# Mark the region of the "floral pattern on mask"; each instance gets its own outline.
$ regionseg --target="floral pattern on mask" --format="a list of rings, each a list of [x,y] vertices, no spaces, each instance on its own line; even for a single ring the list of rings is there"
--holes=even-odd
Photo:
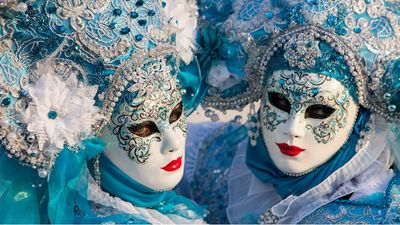
[[[181,116],[177,122],[176,120],[174,127],[173,125],[173,130],[175,131],[180,130],[180,131],[184,137],[186,137],[187,129],[187,125],[186,118],[185,116]]]
[[[342,93],[335,96],[328,97],[329,100],[334,100],[338,107],[333,115],[331,115],[327,121],[323,121],[317,126],[307,125],[306,128],[312,130],[318,143],[323,143],[325,144],[334,139],[335,135],[340,129],[345,127],[347,122],[347,110],[350,104],[349,98],[349,94],[347,91],[343,91]]]
[[[128,152],[128,156],[136,162],[141,164],[147,162],[150,156],[150,147],[153,142],[161,142],[161,132],[170,127],[169,117],[174,108],[182,99],[179,86],[176,83],[176,77],[170,75],[173,70],[169,65],[166,59],[149,64],[138,70],[132,83],[121,97],[118,106],[112,115],[110,127],[112,134],[117,136],[120,146],[123,150]],[[129,129],[132,125],[138,125],[144,122],[150,122],[155,124],[156,130],[147,136],[142,137],[132,133]],[[180,116],[182,121],[180,126],[184,127],[187,124]]]
[[[132,137],[134,138],[130,139],[129,146],[129,157],[139,163],[146,163],[150,156],[150,146],[152,142],[161,142],[161,138],[159,137],[144,138],[136,137]]]
[[[144,121],[151,121],[155,123],[160,132],[164,130],[169,126],[169,116],[173,109],[181,100],[181,96],[179,90],[172,84],[172,80],[167,82],[168,85],[161,88],[157,91],[151,93],[147,93],[147,95],[139,99],[135,98],[131,104],[124,103],[122,109],[118,115],[114,115],[112,119],[112,133],[118,137],[120,147],[125,151],[129,151],[129,157],[139,163],[145,163],[148,159],[150,155],[150,146],[152,142],[161,142],[161,138],[159,132],[152,134],[148,137],[139,137],[133,134],[129,131],[129,127],[133,124],[138,124]],[[185,121],[179,122],[183,128],[186,124]],[[183,116],[181,116],[181,121]]]
[[[262,117],[266,119],[264,119],[263,118],[262,123],[269,131],[273,132],[276,129],[279,124],[288,122],[287,121],[287,120],[282,118],[279,114],[267,104],[266,105],[267,101],[268,100],[264,99],[265,103],[263,106]]]
[[[340,93],[336,93],[329,91],[321,91],[319,87],[333,78],[320,74],[316,76],[311,76],[307,73],[303,72],[293,71],[287,72],[281,71],[278,79],[271,78],[264,95],[263,110],[263,115],[262,123],[268,130],[272,132],[276,129],[278,125],[286,123],[289,115],[285,119],[280,111],[271,106],[267,93],[272,91],[284,95],[289,101],[291,106],[291,110],[290,114],[295,114],[300,113],[303,119],[304,118],[307,107],[316,104],[322,104],[334,108],[335,112],[327,118],[322,120],[319,124],[310,123],[306,124],[306,128],[312,131],[318,143],[327,143],[334,138],[339,129],[344,128],[347,122],[348,109],[350,104],[349,92],[345,90]]]

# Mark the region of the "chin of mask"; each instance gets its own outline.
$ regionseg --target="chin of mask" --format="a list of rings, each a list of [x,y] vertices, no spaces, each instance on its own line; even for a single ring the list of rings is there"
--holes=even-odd
[[[262,122],[262,128],[263,138],[271,158],[276,166],[283,172],[289,174],[302,174],[310,171],[327,162],[342,146],[347,140],[352,131],[358,112],[358,107],[346,88],[336,79],[321,74],[298,72],[299,71],[282,70],[275,71],[269,79],[266,87],[261,105],[261,111],[260,118]]]
[[[159,88],[148,93],[140,99],[134,99],[130,105],[126,104],[121,106],[119,113],[113,115],[111,124],[103,131],[103,139],[109,143],[105,151],[105,155],[123,172],[139,183],[147,187],[156,191],[170,190],[176,186],[182,178],[184,170],[186,130],[186,120],[183,111],[182,101],[179,89],[176,86],[176,80],[170,79],[166,88]]]

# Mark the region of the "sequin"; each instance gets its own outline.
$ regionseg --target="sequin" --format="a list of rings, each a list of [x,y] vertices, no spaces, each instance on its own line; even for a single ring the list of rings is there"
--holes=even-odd
[[[143,35],[141,34],[137,34],[139,35],[135,35],[135,40],[138,41],[142,41],[143,37]]]
[[[149,10],[148,13],[149,16],[153,16],[157,13],[153,10]]]
[[[115,16],[120,16],[122,14],[122,10],[120,9],[114,9],[113,14]]]
[[[266,14],[265,12],[265,17],[268,19],[272,19],[273,17],[273,13],[271,12],[267,12]]]
[[[122,28],[120,32],[122,35],[126,35],[127,34],[131,31],[130,28],[126,27],[125,27],[123,28]]]
[[[10,105],[11,103],[11,99],[7,97],[3,99],[1,103],[1,106],[6,107]]]
[[[143,6],[144,2],[144,0],[138,0],[135,5],[138,7]]]
[[[48,118],[53,120],[57,118],[58,115],[56,111],[50,111],[48,114]]]
[[[136,19],[139,15],[137,12],[134,11],[130,13],[131,18],[132,18]]]
[[[141,26],[145,26],[147,23],[147,21],[143,19],[142,20],[138,20],[139,25]]]

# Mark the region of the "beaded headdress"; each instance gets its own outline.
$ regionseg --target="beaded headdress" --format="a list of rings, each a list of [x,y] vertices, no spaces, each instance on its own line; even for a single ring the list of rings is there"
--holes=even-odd
[[[129,92],[133,95],[145,95],[152,83],[161,82],[165,79],[176,78],[181,62],[187,63],[191,62],[194,45],[194,33],[197,23],[197,9],[193,1],[181,0],[146,1],[140,0],[30,0],[24,1],[6,0],[0,2],[0,76],[0,131],[1,143],[11,157],[17,157],[21,163],[38,169],[40,177],[46,177],[51,169],[58,154],[64,147],[78,152],[81,141],[98,133],[108,122],[116,104],[123,97],[127,84],[131,83]],[[154,63],[157,70],[147,70]]]
[[[324,56],[335,54],[350,73],[351,78],[344,73],[338,78],[350,91],[354,90],[356,98],[362,106],[385,117],[389,121],[400,121],[400,29],[399,25],[400,15],[400,2],[392,0],[373,0],[369,1],[359,0],[352,1],[338,0],[312,0],[308,1],[292,0],[246,0],[244,1],[204,1],[200,2],[202,40],[214,40],[212,33],[218,33],[215,41],[203,42],[204,48],[214,55],[208,59],[211,63],[203,63],[203,69],[207,71],[209,88],[203,103],[203,107],[212,107],[220,110],[241,109],[249,103],[256,101],[262,96],[262,88],[269,70],[286,69],[308,70],[312,71],[329,62]],[[215,21],[215,12],[222,12],[222,21]],[[233,10],[220,11],[222,5]],[[338,68],[343,66],[339,65],[333,67],[333,72],[338,72]],[[284,60],[276,63],[275,57],[280,57]],[[324,55],[323,49],[332,49]],[[329,68],[326,72],[332,72]],[[224,44],[214,44],[220,42]]]

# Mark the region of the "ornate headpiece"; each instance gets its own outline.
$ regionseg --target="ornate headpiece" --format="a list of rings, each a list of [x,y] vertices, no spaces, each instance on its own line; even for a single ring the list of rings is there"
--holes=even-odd
[[[0,35],[1,39],[0,50],[0,103],[0,135],[2,144],[8,152],[10,157],[16,157],[22,163],[38,169],[40,177],[46,177],[61,149],[65,148],[78,149],[81,141],[95,134],[108,122],[116,104],[122,98],[128,83],[133,83],[128,91],[135,95],[145,95],[148,90],[147,86],[156,80],[162,82],[166,73],[171,77],[176,77],[181,59],[188,64],[191,60],[194,43],[194,31],[196,27],[197,11],[194,1],[178,0],[152,1],[135,0],[129,1],[111,0],[43,0],[19,2],[15,0],[0,2]],[[153,64],[157,69],[150,69]]]
[[[210,16],[210,9],[216,10],[214,6],[199,10],[203,16],[203,40],[210,40],[209,29],[216,29],[220,34],[218,39],[226,44],[215,46],[213,62],[202,68],[209,71],[208,80],[210,87],[204,100],[203,106],[216,108],[220,110],[235,109],[240,109],[249,103],[257,100],[261,97],[263,83],[270,70],[287,69],[307,70],[333,76],[343,83],[358,100],[361,105],[383,116],[389,121],[400,121],[400,27],[398,22],[400,18],[400,3],[392,0],[357,1],[315,0],[311,1],[289,0],[279,0],[253,1],[238,1],[233,5],[234,11],[225,21],[215,23]],[[237,52],[241,52],[241,60],[235,60],[239,63],[230,63],[231,57]],[[238,78],[234,84],[221,86],[220,84],[232,77]],[[333,62],[329,69],[324,63]],[[228,53],[222,50],[230,45]],[[220,82],[210,82],[216,80]]]

